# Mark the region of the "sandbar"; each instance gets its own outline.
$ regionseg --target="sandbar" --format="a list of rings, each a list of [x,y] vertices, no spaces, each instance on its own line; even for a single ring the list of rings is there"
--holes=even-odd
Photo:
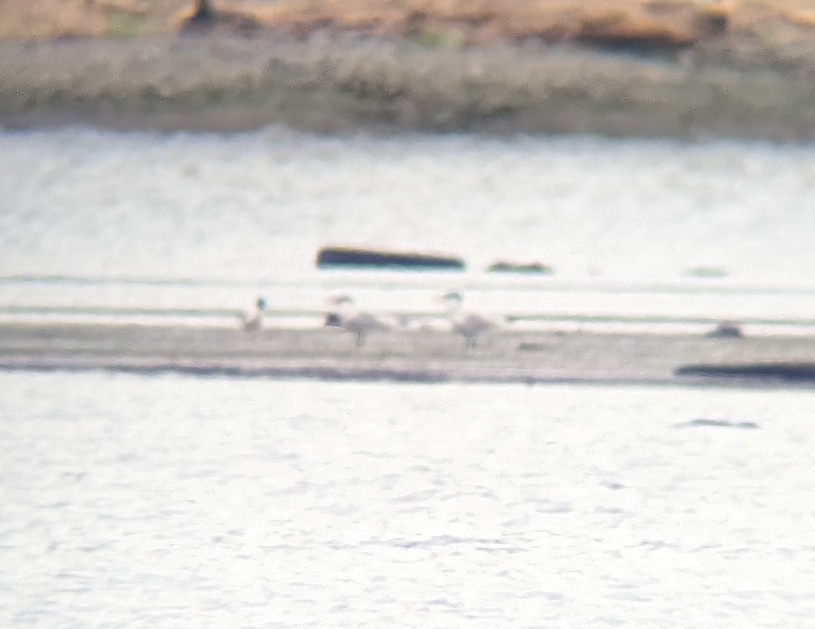
[[[38,323],[0,323],[0,369],[27,370],[104,370],[145,373],[174,372],[201,375],[213,375],[424,382],[470,382],[651,384],[809,387],[815,384],[815,337],[765,336],[726,338],[686,334],[517,331],[499,330],[482,339],[477,347],[469,351],[461,338],[445,330],[397,329],[371,335],[363,347],[357,347],[353,335],[335,328],[294,329],[272,328],[249,333],[239,329],[182,325]]]

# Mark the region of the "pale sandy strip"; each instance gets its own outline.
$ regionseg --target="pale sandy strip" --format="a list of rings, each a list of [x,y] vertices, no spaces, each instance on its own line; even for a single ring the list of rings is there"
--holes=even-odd
[[[337,329],[291,330],[278,329],[249,334],[234,329],[106,325],[38,325],[12,324],[0,326],[0,369],[107,369],[131,371],[167,371],[296,377],[379,379],[418,381],[566,382],[696,383],[711,382],[743,385],[755,382],[815,386],[815,380],[798,372],[815,362],[815,338],[774,337],[714,338],[697,335],[549,333],[535,332],[495,332],[472,351],[465,350],[462,339],[439,330],[393,331],[372,335],[365,346],[357,349],[351,336]],[[730,365],[738,367],[779,364],[796,366],[797,377],[721,378],[676,375],[677,370],[688,365]]]

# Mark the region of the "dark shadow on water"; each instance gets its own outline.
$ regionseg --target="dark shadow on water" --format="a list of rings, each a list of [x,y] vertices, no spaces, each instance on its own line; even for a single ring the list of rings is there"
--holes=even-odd
[[[748,421],[743,421],[739,422],[727,420],[700,418],[689,421],[673,425],[677,428],[715,427],[743,429],[758,429],[759,425],[754,422]]]

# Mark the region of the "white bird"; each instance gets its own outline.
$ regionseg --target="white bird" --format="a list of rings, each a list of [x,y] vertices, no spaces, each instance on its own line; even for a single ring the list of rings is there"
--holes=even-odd
[[[386,330],[390,327],[375,316],[369,313],[356,310],[352,299],[347,294],[329,298],[329,303],[333,309],[328,313],[325,322],[326,326],[340,327],[354,334],[356,338],[356,345],[359,347],[363,346],[367,335],[372,332]]]
[[[479,336],[497,327],[496,322],[479,314],[463,311],[463,298],[461,294],[455,291],[450,291],[441,296],[442,302],[446,304],[447,312],[447,317],[451,324],[453,332],[464,336],[467,348],[471,349],[475,347]]]
[[[255,312],[251,315],[242,312],[238,315],[242,322],[242,329],[248,332],[260,330],[263,322],[263,316],[266,305],[266,303],[263,297],[258,297],[255,304]]]

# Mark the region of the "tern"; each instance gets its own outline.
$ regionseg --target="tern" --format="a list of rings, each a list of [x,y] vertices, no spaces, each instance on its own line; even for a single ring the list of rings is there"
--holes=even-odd
[[[355,335],[357,347],[362,347],[368,334],[372,332],[386,330],[390,327],[375,316],[367,312],[357,310],[351,297],[347,295],[340,295],[329,299],[329,304],[333,309],[326,315],[325,326],[339,327],[351,332]]]
[[[255,303],[255,310],[253,314],[249,315],[245,313],[240,313],[239,316],[242,322],[242,327],[244,331],[250,332],[259,330],[262,327],[264,311],[266,307],[266,303],[263,297],[258,297]]]
[[[497,323],[488,318],[476,313],[467,312],[463,310],[463,297],[459,292],[451,291],[446,293],[441,297],[441,301],[446,304],[448,318],[455,333],[460,334],[465,338],[467,348],[471,349],[475,347],[479,336],[497,327]]]

